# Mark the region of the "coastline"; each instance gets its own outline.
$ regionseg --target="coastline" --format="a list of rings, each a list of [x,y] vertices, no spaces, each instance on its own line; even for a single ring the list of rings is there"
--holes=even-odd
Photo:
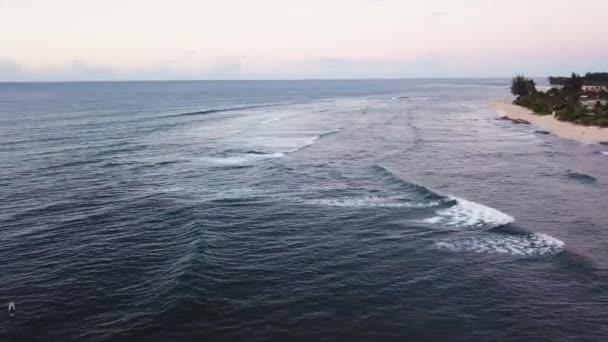
[[[598,143],[602,141],[608,141],[608,128],[602,128],[591,126],[583,126],[557,120],[551,115],[536,115],[531,110],[503,101],[499,101],[494,103],[495,108],[504,115],[508,116],[515,119],[523,119],[528,121],[533,125],[550,132],[550,133],[562,138],[573,140],[583,143],[589,144]]]

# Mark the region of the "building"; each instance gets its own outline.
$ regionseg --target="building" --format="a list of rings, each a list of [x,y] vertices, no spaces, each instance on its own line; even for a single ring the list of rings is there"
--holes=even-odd
[[[583,92],[590,92],[597,93],[601,91],[601,90],[608,91],[608,86],[606,85],[583,85],[582,88]]]

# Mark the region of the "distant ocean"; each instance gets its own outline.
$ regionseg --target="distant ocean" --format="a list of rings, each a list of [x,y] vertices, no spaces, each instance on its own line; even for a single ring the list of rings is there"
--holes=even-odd
[[[33,83],[0,84],[0,303],[16,302],[16,316],[0,313],[0,341],[497,341],[608,341],[608,158],[600,145],[586,145],[534,133],[534,128],[497,121],[492,101],[510,98],[508,79],[452,79],[444,80],[275,81]]]

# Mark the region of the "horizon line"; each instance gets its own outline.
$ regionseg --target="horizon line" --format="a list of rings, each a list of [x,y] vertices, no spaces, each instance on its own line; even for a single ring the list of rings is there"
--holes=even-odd
[[[18,83],[22,84],[31,83],[103,83],[116,82],[114,83],[145,82],[242,82],[246,81],[253,82],[290,81],[347,81],[400,80],[452,80],[475,79],[482,79],[486,80],[495,79],[508,79],[515,76],[494,76],[472,77],[469,76],[465,77],[381,77],[359,78],[278,78],[242,79],[152,79],[148,80],[144,79],[124,79],[114,80],[110,79],[90,80],[40,80],[22,81],[18,80],[12,81],[6,81],[0,80],[0,84],[11,84]],[[534,79],[541,78],[547,78],[552,76],[529,76]]]

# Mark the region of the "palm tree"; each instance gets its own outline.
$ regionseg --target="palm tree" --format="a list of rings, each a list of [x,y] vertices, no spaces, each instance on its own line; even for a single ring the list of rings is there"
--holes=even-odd
[[[583,82],[583,78],[577,74],[576,73],[572,73],[571,77],[566,79],[565,82],[563,89],[569,95],[573,97],[577,100],[579,99],[582,92]]]
[[[519,75],[512,79],[511,93],[516,96],[526,96],[536,92],[535,83],[532,79],[527,78],[522,75]]]

